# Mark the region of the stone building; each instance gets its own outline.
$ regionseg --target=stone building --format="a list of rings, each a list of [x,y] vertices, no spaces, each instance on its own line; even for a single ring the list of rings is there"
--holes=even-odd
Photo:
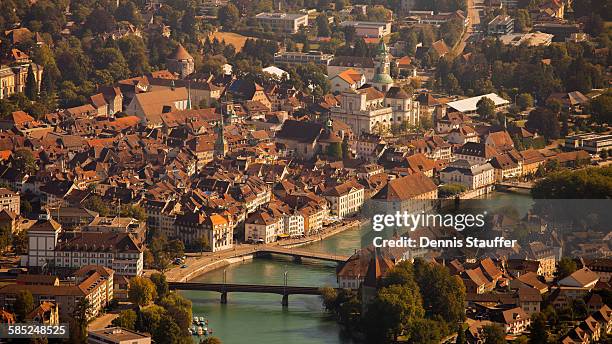
[[[166,61],[167,65],[169,71],[178,74],[182,79],[191,74],[195,71],[194,60],[187,50],[180,44],[179,44],[176,49]]]

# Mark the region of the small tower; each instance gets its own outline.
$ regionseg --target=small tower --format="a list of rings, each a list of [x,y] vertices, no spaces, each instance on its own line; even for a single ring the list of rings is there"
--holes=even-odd
[[[224,122],[225,118],[224,113],[224,108],[222,105],[222,111],[220,123],[217,127],[217,138],[215,142],[214,149],[215,156],[220,158],[225,157],[228,151],[228,144],[226,139],[224,135]]]
[[[394,81],[390,74],[390,60],[389,55],[387,51],[387,47],[382,38],[377,48],[376,63],[376,73],[373,78],[371,82],[373,86],[382,92],[386,92],[394,85]]]
[[[180,43],[175,50],[167,59],[166,63],[169,71],[178,74],[182,79],[189,75],[193,73],[195,69],[194,62],[193,58]]]

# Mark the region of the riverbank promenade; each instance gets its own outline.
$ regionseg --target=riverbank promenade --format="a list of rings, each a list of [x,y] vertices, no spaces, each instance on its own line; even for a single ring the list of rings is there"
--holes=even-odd
[[[318,241],[323,240],[346,230],[358,228],[364,221],[362,220],[346,220],[337,225],[331,226],[318,234],[307,237],[282,240],[268,244],[236,244],[233,249],[218,252],[188,253],[185,263],[186,267],[175,266],[169,270],[165,272],[168,282],[187,282],[196,277],[210,271],[224,267],[231,264],[252,259],[257,256],[268,255],[279,255],[290,256],[297,261],[304,259],[311,259],[339,263],[347,260],[349,256],[313,252],[305,250],[300,250],[298,247]],[[146,275],[156,272],[153,270],[146,270]]]

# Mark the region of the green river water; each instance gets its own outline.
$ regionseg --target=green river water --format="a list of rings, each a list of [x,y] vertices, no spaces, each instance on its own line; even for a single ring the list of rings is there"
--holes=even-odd
[[[181,293],[192,301],[194,316],[206,316],[214,335],[220,338],[224,344],[260,343],[265,344],[345,344],[353,342],[341,333],[339,326],[323,311],[320,297],[312,296],[289,295],[289,308],[282,309],[280,295],[268,294],[234,293],[228,294],[228,304],[220,304],[220,294],[213,292],[190,291]],[[227,283],[272,284],[282,285],[285,271],[288,277],[288,285],[311,286],[336,286],[335,265],[305,261],[298,265],[290,259],[273,258],[271,259],[258,259],[248,262],[231,265],[226,268],[213,271],[194,280],[198,282],[222,283],[225,275]],[[358,229],[346,231],[324,240],[301,248],[321,252],[350,255],[361,246],[362,237],[371,232],[370,225]],[[528,210],[532,202],[528,195],[504,193],[494,193],[486,204],[492,210],[498,207],[512,205],[522,214]]]

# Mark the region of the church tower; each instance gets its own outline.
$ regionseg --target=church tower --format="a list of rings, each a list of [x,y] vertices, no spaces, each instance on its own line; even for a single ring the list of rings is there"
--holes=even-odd
[[[184,78],[191,74],[195,71],[194,59],[183,46],[179,44],[174,52],[167,58],[166,62],[168,69],[170,72],[178,74],[180,78]]]
[[[384,93],[388,91],[393,85],[394,81],[390,74],[390,57],[387,50],[387,47],[382,38],[376,50],[377,53],[376,58],[376,73],[371,81],[371,84],[380,91]]]

